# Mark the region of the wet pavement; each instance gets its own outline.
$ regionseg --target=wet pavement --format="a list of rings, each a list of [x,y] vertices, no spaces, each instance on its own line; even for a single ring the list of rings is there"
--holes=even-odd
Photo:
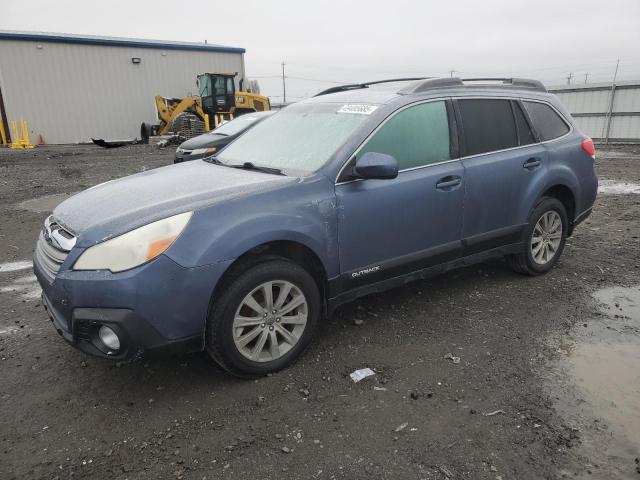
[[[610,287],[595,292],[593,296],[600,308],[596,315],[576,325],[571,333],[558,341],[558,347],[561,357],[551,378],[551,388],[558,410],[581,434],[582,443],[578,450],[588,463],[586,470],[579,478],[626,479],[640,479],[640,465],[637,460],[640,455],[640,285],[629,287]]]

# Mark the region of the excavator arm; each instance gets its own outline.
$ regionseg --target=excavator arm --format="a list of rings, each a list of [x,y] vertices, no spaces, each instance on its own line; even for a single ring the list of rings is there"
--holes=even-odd
[[[205,113],[202,107],[202,98],[198,96],[191,96],[180,99],[170,99],[160,96],[156,96],[155,99],[158,115],[160,119],[160,124],[158,130],[158,135],[164,135],[168,133],[174,120],[181,114],[187,111],[196,114],[201,120],[205,121]]]

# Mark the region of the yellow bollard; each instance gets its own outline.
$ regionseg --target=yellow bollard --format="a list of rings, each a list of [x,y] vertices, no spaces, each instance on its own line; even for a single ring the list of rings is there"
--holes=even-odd
[[[6,145],[8,142],[7,143],[6,133],[4,127],[4,123],[1,118],[0,121],[0,139],[2,143],[2,145]]]
[[[204,116],[204,128],[205,132],[209,132],[210,130],[209,116],[210,115],[206,114]]]
[[[21,142],[22,148],[29,149],[34,148],[33,144],[31,144],[29,136],[27,120],[23,120],[21,121],[22,131],[22,137]]]
[[[11,149],[18,149],[22,148],[21,142],[18,133],[17,125],[15,120],[11,120],[11,132],[13,141],[12,142],[10,146]]]

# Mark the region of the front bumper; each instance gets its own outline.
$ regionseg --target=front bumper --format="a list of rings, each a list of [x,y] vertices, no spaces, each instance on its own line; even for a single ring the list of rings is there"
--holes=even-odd
[[[66,342],[83,352],[94,356],[119,360],[135,360],[144,356],[146,358],[198,351],[202,350],[202,335],[175,340],[171,340],[162,336],[144,319],[135,312],[127,309],[75,308],[70,324],[63,318],[44,293],[42,297],[44,307],[57,332],[61,335]],[[107,326],[117,333],[122,346],[116,353],[104,346],[99,338],[98,329],[103,325]]]
[[[195,268],[185,268],[163,255],[152,262],[128,271],[115,274],[103,271],[75,271],[62,269],[53,281],[35,259],[34,271],[43,290],[43,303],[56,330],[69,343],[83,352],[100,357],[121,360],[129,360],[172,353],[202,350],[204,345],[204,333],[210,300],[214,288],[225,267],[225,263]],[[121,347],[117,352],[109,351],[99,339],[97,332],[103,324],[116,332],[120,340]]]

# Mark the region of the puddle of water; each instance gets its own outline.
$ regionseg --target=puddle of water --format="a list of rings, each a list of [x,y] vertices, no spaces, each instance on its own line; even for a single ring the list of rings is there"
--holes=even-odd
[[[595,299],[602,304],[602,316],[580,324],[574,331],[571,337],[562,339],[558,350],[564,355],[559,364],[560,374],[556,385],[551,387],[556,399],[558,412],[572,423],[577,423],[581,433],[582,445],[579,452],[595,463],[604,462],[596,475],[588,475],[588,478],[625,479],[640,478],[635,470],[637,465],[634,460],[640,456],[640,285],[631,288],[617,287],[600,290],[594,294]]]
[[[70,197],[73,194],[65,193],[60,194],[56,194],[39,197],[24,201],[17,204],[17,208],[38,213],[50,213],[58,205],[63,201]]]
[[[0,272],[4,273],[7,272],[12,272],[32,268],[32,261],[17,261],[15,262],[8,262],[0,264]]]
[[[604,179],[599,181],[598,190],[598,194],[612,195],[640,194],[640,184],[628,182],[622,182],[611,180]]]

